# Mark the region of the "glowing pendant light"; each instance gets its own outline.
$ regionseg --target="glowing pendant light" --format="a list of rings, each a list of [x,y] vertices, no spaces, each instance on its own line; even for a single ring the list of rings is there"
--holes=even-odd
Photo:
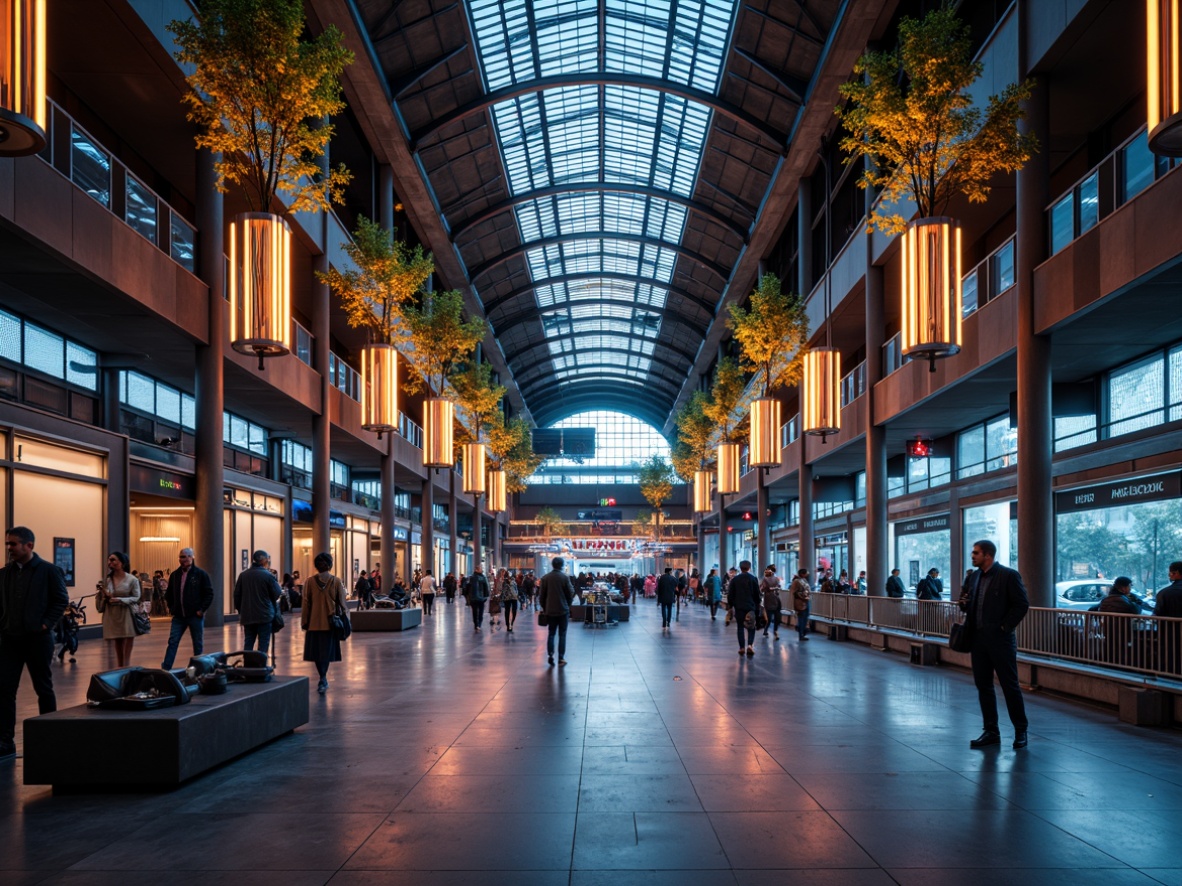
[[[1146,35],[1147,57],[1147,114],[1148,142],[1151,152],[1165,156],[1182,156],[1182,54],[1180,50],[1180,29],[1179,0],[1147,0],[1147,31]]]
[[[780,438],[780,401],[772,398],[759,398],[752,402],[750,411],[749,464],[753,467],[766,467],[777,466],[781,463]]]
[[[928,358],[930,371],[935,371],[935,360],[957,354],[961,348],[961,233],[958,223],[948,217],[912,220],[902,238],[902,353],[910,358]]]
[[[507,510],[507,495],[506,480],[507,476],[505,470],[489,470],[488,474],[487,493],[487,506],[489,511],[495,514]]]
[[[454,452],[453,437],[455,409],[453,401],[440,397],[431,397],[424,400],[424,448],[423,452],[424,466],[432,468],[443,468],[452,466]]]
[[[840,405],[840,351],[830,347],[818,347],[810,350],[804,355],[802,394],[802,433],[812,435],[821,435],[823,443],[827,436],[838,432],[841,426]]]
[[[368,344],[361,349],[362,380],[361,425],[365,430],[376,431],[380,440],[383,433],[396,431],[398,426],[397,381],[397,352],[392,344]]]
[[[47,122],[46,80],[46,0],[0,0],[0,156],[22,156],[37,153],[45,147]]]
[[[462,446],[463,454],[463,493],[479,496],[485,493],[486,457],[486,446],[482,443],[467,443]]]
[[[722,443],[718,445],[717,458],[717,490],[721,495],[738,493],[740,484],[740,447],[738,443]]]
[[[231,345],[238,352],[258,355],[260,371],[265,358],[281,356],[290,352],[291,340],[290,284],[291,232],[286,220],[272,213],[252,213],[239,214],[230,226],[230,301]]]
[[[693,499],[695,512],[708,512],[712,510],[711,496],[712,472],[703,470],[694,472],[694,482]]]

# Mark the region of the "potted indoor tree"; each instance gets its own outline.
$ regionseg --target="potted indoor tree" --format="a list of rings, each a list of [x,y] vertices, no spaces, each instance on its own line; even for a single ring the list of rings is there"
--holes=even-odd
[[[1012,84],[988,99],[986,108],[976,107],[968,91],[984,70],[982,63],[973,59],[970,31],[947,1],[920,19],[905,17],[899,22],[897,47],[886,51],[868,51],[854,64],[856,77],[839,89],[846,103],[835,110],[848,134],[840,141],[848,163],[864,157],[867,161],[858,185],[880,191],[880,197],[868,219],[869,227],[887,233],[903,232],[903,354],[929,358],[933,372],[935,359],[957,353],[960,348],[960,223],[943,215],[952,199],[961,194],[971,202],[985,202],[994,175],[1018,171],[1038,148],[1034,135],[1020,133],[1017,125],[1023,114],[1022,103],[1030,97],[1033,81]],[[899,201],[913,199],[917,212],[909,223],[898,210]]]
[[[717,441],[716,449],[717,469],[717,486],[720,496],[739,492],[739,442],[746,417],[744,413],[746,385],[742,370],[735,359],[729,356],[721,359],[717,364],[709,398],[703,405],[703,411],[714,427],[713,439]]]
[[[754,381],[759,394],[750,404],[749,435],[749,464],[754,467],[768,467],[780,464],[780,402],[770,395],[778,388],[799,384],[803,370],[803,357],[808,349],[809,327],[804,301],[798,294],[783,292],[780,279],[772,273],[761,276],[745,308],[732,303],[728,323],[740,348],[740,369],[754,373]]]
[[[671,449],[671,462],[676,473],[685,483],[693,482],[694,508],[696,512],[710,511],[712,477],[709,467],[715,457],[711,443],[713,424],[704,411],[709,398],[705,392],[695,391],[686,403],[674,416],[677,438]]]
[[[402,316],[408,340],[404,355],[414,371],[406,378],[405,387],[410,394],[426,390],[427,396],[424,402],[424,465],[433,468],[448,467],[454,463],[455,394],[449,380],[458,366],[468,360],[486,334],[486,325],[480,317],[465,321],[463,317],[463,299],[459,290],[425,293],[420,302],[403,305]]]
[[[198,125],[197,145],[221,156],[215,167],[219,192],[237,186],[248,208],[230,226],[230,259],[231,341],[236,350],[257,355],[261,370],[264,358],[290,352],[290,230],[277,197],[286,197],[288,212],[327,210],[332,200],[339,201],[350,177],[343,165],[327,171],[322,163],[334,131],[327,119],[345,107],[339,77],[353,58],[338,30],[331,25],[315,38],[306,38],[303,0],[202,0],[199,19],[170,22],[177,45],[176,59],[191,69],[187,77],[191,90],[184,95],[189,119]]]
[[[659,454],[654,454],[640,464],[637,471],[637,481],[641,494],[652,507],[653,519],[654,539],[659,545],[661,533],[662,506],[670,497],[676,477],[674,470],[669,461]]]
[[[367,330],[371,341],[362,347],[362,428],[377,432],[379,440],[383,433],[398,430],[397,381],[397,345],[407,334],[402,311],[417,296],[423,296],[422,288],[434,270],[433,258],[417,244],[413,249],[394,239],[391,232],[361,216],[351,242],[341,247],[352,261],[353,267],[342,270],[331,268],[328,273],[317,273],[318,280],[327,285],[343,306],[350,326]]]

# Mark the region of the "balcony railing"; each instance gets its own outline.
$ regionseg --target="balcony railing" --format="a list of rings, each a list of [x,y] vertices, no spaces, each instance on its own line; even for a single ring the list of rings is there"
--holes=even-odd
[[[360,402],[361,396],[361,377],[357,370],[350,366],[341,358],[334,353],[330,352],[329,363],[329,383],[353,400]]]
[[[866,389],[866,365],[864,360],[843,378],[841,384],[841,398],[840,402],[842,407],[847,406],[863,394]]]
[[[401,436],[414,446],[420,449],[423,449],[423,432],[422,428],[409,418],[405,413],[399,412],[399,432]]]
[[[57,104],[49,101],[47,145],[38,156],[188,271],[195,274],[196,228],[133,173]]]
[[[800,434],[800,415],[797,413],[781,426],[781,447],[786,447],[799,438]]]

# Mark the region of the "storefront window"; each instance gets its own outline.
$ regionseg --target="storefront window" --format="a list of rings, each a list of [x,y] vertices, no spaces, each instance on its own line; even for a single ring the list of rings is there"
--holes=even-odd
[[[944,580],[946,590],[953,586],[959,587],[959,575],[954,582],[949,575],[951,556],[951,540],[949,516],[945,514],[914,519],[893,524],[895,540],[895,557],[893,565],[901,570],[901,576],[911,592],[920,579],[933,567],[940,569],[940,576]]]
[[[963,509],[963,547],[965,568],[969,569],[971,549],[974,543],[983,539],[992,540],[997,547],[997,562],[1018,569],[1018,548],[1016,502],[1005,501]],[[955,581],[959,587],[961,576]]]

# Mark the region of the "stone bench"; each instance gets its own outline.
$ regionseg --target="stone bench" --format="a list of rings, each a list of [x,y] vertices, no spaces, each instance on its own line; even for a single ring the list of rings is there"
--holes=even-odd
[[[419,607],[399,610],[389,609],[374,609],[353,611],[350,616],[353,630],[358,632],[387,631],[403,631],[419,626],[422,622],[422,611]]]
[[[57,788],[155,788],[173,786],[256,748],[309,722],[309,681],[307,677],[275,677],[271,682],[231,684],[224,695],[197,695],[187,704],[147,711],[108,710],[81,705],[24,720],[24,784],[50,784]],[[79,749],[86,749],[86,761],[79,764]],[[111,751],[110,759],[104,760],[103,748]]]

